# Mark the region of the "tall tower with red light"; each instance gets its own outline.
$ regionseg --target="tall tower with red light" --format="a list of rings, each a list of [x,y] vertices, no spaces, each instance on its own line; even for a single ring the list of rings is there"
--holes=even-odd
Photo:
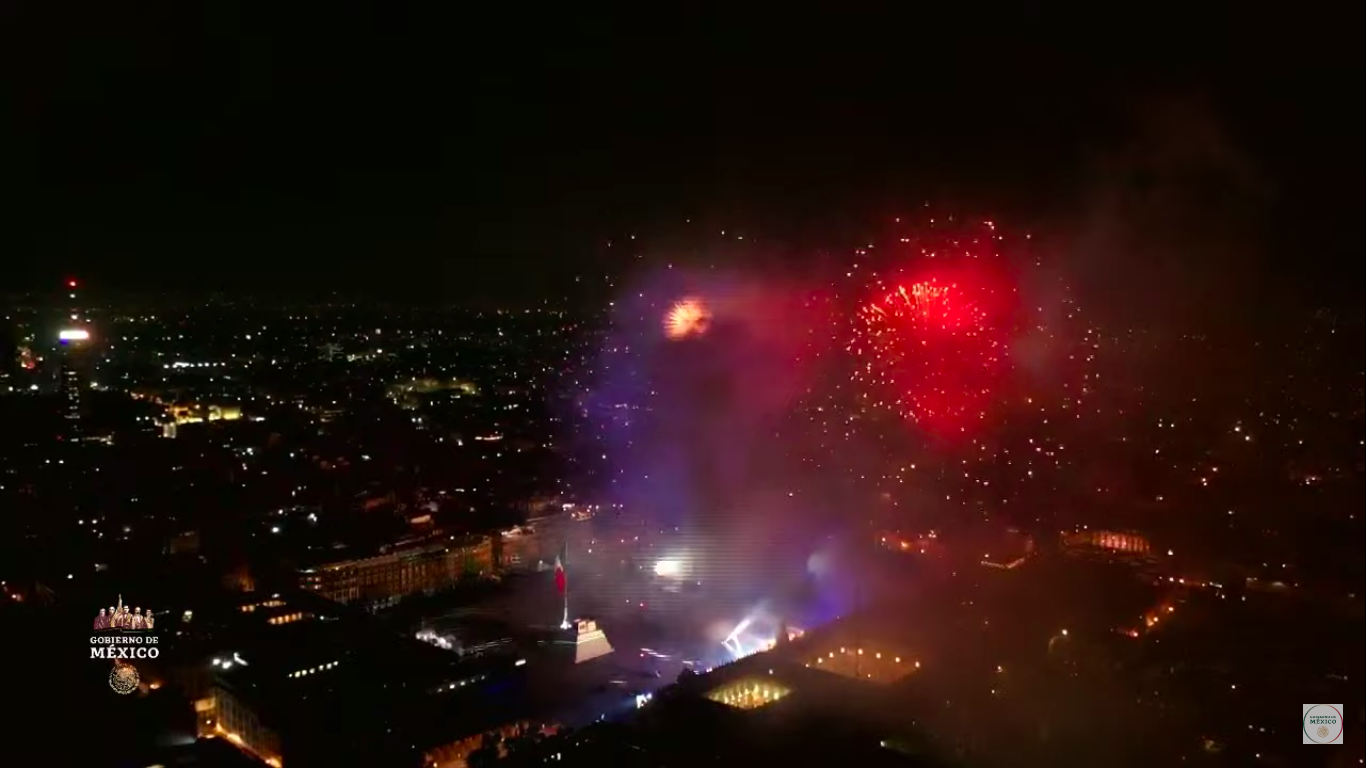
[[[79,439],[82,408],[82,393],[87,384],[91,336],[87,313],[80,305],[78,288],[80,284],[74,277],[64,280],[64,295],[58,306],[66,308],[60,321],[57,334],[59,367],[58,389],[63,401],[62,411],[67,425],[67,439]]]

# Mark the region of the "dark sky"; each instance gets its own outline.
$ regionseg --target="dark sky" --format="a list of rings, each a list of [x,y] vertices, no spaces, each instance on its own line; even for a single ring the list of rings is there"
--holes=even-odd
[[[1362,282],[1363,8],[1357,3],[1271,12],[1162,10],[1154,6],[998,16],[984,10],[956,15],[843,18],[642,9],[630,18],[591,17],[578,5],[552,12],[524,4],[500,16],[454,3],[442,14],[399,10],[393,2],[364,12],[344,2],[285,11],[291,5],[6,3],[0,19],[8,74],[2,150],[7,283],[33,287],[74,272],[110,291],[314,288],[459,297],[555,292],[565,277],[599,261],[605,237],[690,216],[760,230],[794,241],[830,239],[922,199],[1009,215],[1056,236],[1095,275],[1155,270],[1153,281],[1236,272],[1240,283],[1292,285],[1299,295]]]

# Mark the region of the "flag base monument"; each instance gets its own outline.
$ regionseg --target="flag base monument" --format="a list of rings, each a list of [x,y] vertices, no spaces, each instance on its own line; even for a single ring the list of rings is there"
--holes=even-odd
[[[568,560],[567,543],[565,541],[555,559],[554,580],[562,601],[562,615],[560,624],[561,638],[556,641],[556,645],[573,646],[573,663],[577,665],[610,654],[613,650],[604,632],[594,621],[586,619],[577,619],[571,622],[569,617],[566,564]]]
[[[577,665],[612,653],[613,649],[605,633],[593,620],[577,619],[565,631],[565,636],[558,643],[567,647],[573,646],[573,663]]]

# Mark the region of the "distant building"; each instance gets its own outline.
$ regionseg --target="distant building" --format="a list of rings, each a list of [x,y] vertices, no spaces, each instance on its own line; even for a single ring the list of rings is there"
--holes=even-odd
[[[199,737],[204,738],[222,737],[268,765],[278,768],[282,765],[282,748],[280,734],[264,724],[254,707],[235,696],[231,688],[221,685],[214,685],[210,696],[195,702],[196,713],[199,720]]]
[[[165,410],[157,422],[161,425],[163,437],[174,438],[177,434],[176,425],[223,421],[236,421],[245,418],[239,405],[192,400],[184,401],[176,399],[177,395],[154,389],[144,388],[130,393],[134,399],[146,401],[161,407]]]
[[[791,642],[775,648],[769,655],[794,665],[832,675],[853,679],[865,684],[885,685],[898,683],[918,672],[921,668],[920,653],[912,639],[879,627],[877,622],[869,622],[857,615],[802,634]]]
[[[167,406],[167,415],[177,424],[198,423],[208,421],[234,421],[242,418],[242,412],[240,406],[230,405],[191,403],[179,403]]]
[[[757,709],[775,703],[791,693],[791,688],[767,677],[756,677],[750,678],[742,678],[722,685],[706,693],[704,698],[741,710]]]
[[[1136,562],[1148,562],[1153,556],[1151,544],[1145,536],[1135,532],[1093,530],[1082,530],[1061,533],[1061,546],[1063,553],[1071,556],[1095,559]]]
[[[927,766],[941,764],[887,686],[784,661],[778,651],[754,654],[704,675],[690,676],[644,703],[634,726],[622,737],[648,756],[644,764]]]
[[[370,627],[359,617],[327,612],[327,603],[304,595],[274,595],[239,605],[235,620],[215,637],[221,648],[202,662],[211,679],[194,703],[199,738],[223,740],[270,766],[359,765],[462,768],[471,753],[523,733],[553,731],[553,727],[531,717],[535,709],[522,693],[526,662],[511,654],[468,657]]]
[[[328,562],[304,569],[300,575],[300,585],[305,589],[336,602],[374,608],[393,604],[409,595],[435,592],[449,587],[462,580],[490,577],[494,572],[493,544],[489,536],[472,536],[463,538],[445,537],[396,546],[371,557]]]
[[[63,401],[62,414],[67,422],[69,437],[73,439],[80,435],[83,392],[89,385],[89,332],[68,329],[61,332],[58,355],[59,365],[57,386]]]
[[[856,647],[852,645],[835,645],[832,640],[823,645],[809,644],[816,647],[805,661],[805,667],[836,675],[877,683],[892,683],[916,672],[920,666],[913,651],[885,641],[881,644],[873,642],[867,647]]]
[[[63,412],[67,425],[67,439],[79,439],[81,433],[82,397],[83,390],[89,386],[91,362],[91,334],[88,327],[89,319],[79,305],[77,280],[65,281],[58,305],[64,307],[56,334],[58,366],[57,388],[63,399]]]
[[[558,512],[544,517],[532,517],[526,524],[501,532],[499,544],[499,569],[506,571],[534,571],[552,567],[555,556],[569,539],[575,517],[570,513]]]
[[[83,386],[83,378],[77,364],[73,359],[77,354],[67,349],[63,355],[61,361],[59,388],[63,401],[63,416],[68,420],[72,433],[79,434],[79,426],[81,414],[81,397]]]

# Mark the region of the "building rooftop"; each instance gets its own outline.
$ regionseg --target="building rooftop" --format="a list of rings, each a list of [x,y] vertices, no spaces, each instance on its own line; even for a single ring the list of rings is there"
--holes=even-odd
[[[364,546],[352,546],[336,549],[312,549],[300,554],[295,560],[301,573],[307,574],[324,569],[335,569],[389,555],[416,555],[450,549],[455,547],[478,546],[491,540],[485,535],[456,535],[437,531],[423,536],[406,538],[390,542],[373,542]]]
[[[216,685],[256,713],[261,721],[286,740],[359,740],[396,749],[405,738],[415,750],[441,743],[531,714],[517,695],[523,669],[508,655],[466,657],[356,619],[324,615],[310,620],[279,624],[251,621],[225,641],[230,647],[209,660]],[[287,604],[260,607],[250,612],[292,610]]]
[[[916,638],[886,626],[855,616],[810,632],[774,651],[773,655],[790,663],[821,672],[876,684],[898,684],[909,678],[922,668],[921,650]]]
[[[164,750],[153,755],[148,762],[152,765],[160,765],[166,768],[260,768],[262,763],[225,740],[219,739],[202,739],[186,745]]]
[[[774,651],[752,655],[703,675],[682,678],[678,684],[658,694],[641,712],[639,740],[664,755],[689,755],[698,761],[753,762],[764,764],[800,759],[803,764],[820,764],[829,759],[860,765],[925,765],[926,761],[908,762],[906,745],[926,743],[891,700],[885,686],[836,675],[780,660]]]

